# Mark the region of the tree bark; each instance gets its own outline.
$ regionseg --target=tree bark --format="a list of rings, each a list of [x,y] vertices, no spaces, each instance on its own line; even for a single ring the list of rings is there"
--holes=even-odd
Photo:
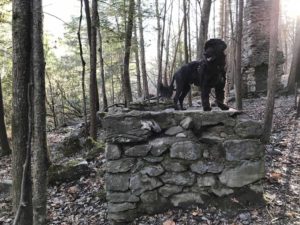
[[[4,116],[4,109],[3,98],[2,91],[1,76],[0,78],[0,157],[6,155],[10,154],[11,152],[11,151],[8,140],[7,135],[5,123]]]
[[[204,45],[207,39],[208,31],[209,20],[211,8],[211,5],[212,1],[210,0],[204,0],[202,9],[200,25],[199,34],[199,39],[197,49],[197,59],[202,59],[203,57],[203,51]]]
[[[161,83],[162,81],[162,66],[161,49],[161,41],[163,37],[162,36],[161,25],[160,20],[161,22],[159,7],[159,1],[157,0],[155,0],[156,17],[157,23],[157,58],[158,74],[157,83]]]
[[[134,49],[136,65],[136,70],[137,86],[137,93],[139,98],[142,97],[142,93],[141,76],[140,66],[139,53],[138,39],[137,34],[137,27],[135,22],[134,27],[134,42],[135,44]]]
[[[272,3],[270,28],[271,26],[270,35],[270,44],[268,70],[268,85],[267,100],[267,104],[265,112],[264,123],[264,130],[263,134],[262,141],[266,143],[269,142],[272,128],[273,115],[274,109],[275,94],[276,86],[276,79],[277,57],[278,35],[278,30],[279,10],[280,0],[273,0]]]
[[[26,157],[26,144],[28,141],[29,121],[28,117],[29,109],[28,88],[30,80],[31,68],[31,22],[31,1],[15,0],[12,3],[13,7],[12,16],[12,27],[13,49],[13,98],[12,102],[13,107],[12,124],[12,167],[13,187],[12,191],[13,203],[13,210],[16,211],[19,205],[20,201],[23,171],[23,167]],[[28,176],[24,178],[25,187],[23,199],[26,205],[20,214],[20,217],[18,225],[25,225],[32,224],[32,209],[31,172],[29,167]]]
[[[89,0],[84,0],[85,9],[86,21],[87,27],[88,41],[90,47],[91,45],[91,18],[90,7]]]
[[[83,0],[81,0],[80,13],[78,28],[77,35],[79,44],[80,56],[82,66],[81,79],[82,94],[83,102],[83,114],[86,130],[87,130],[87,105],[86,101],[85,84],[85,79],[86,63],[83,57],[83,53],[81,37],[81,30],[82,18]],[[87,133],[87,131],[85,132]]]
[[[46,97],[45,88],[45,65],[43,43],[43,21],[42,0],[33,0],[32,9],[32,26],[33,30],[32,35],[32,56],[34,88],[33,94],[34,100],[33,109],[34,113],[33,130],[34,130],[33,137],[33,148],[32,146],[33,154],[33,225],[43,225],[47,223],[47,174],[49,162],[47,151],[46,126],[46,112],[45,101]]]
[[[132,96],[130,80],[129,68],[130,60],[130,53],[132,38],[133,24],[135,8],[135,4],[134,0],[130,0],[129,6],[128,19],[126,33],[125,42],[125,46],[124,65],[123,77],[124,85],[123,83],[124,88],[125,100],[125,104],[127,107],[131,101],[132,103]]]
[[[297,74],[299,78],[300,77],[299,72],[300,74],[300,67],[299,63],[300,57],[300,16],[297,17],[296,28],[296,32],[294,45],[293,50],[293,55],[292,62],[290,70],[290,72],[288,80],[287,90],[289,94],[293,94],[295,91],[295,85],[297,78],[296,80]]]
[[[169,59],[170,44],[171,30],[171,26],[173,14],[173,0],[171,3],[171,11],[169,20],[168,25],[168,30],[166,44],[166,52],[165,67],[163,81],[163,83],[166,87],[168,84],[168,75]]]
[[[101,82],[102,98],[103,105],[102,107],[103,111],[107,111],[108,109],[108,104],[106,92],[106,88],[105,83],[106,83],[105,78],[104,61],[103,56],[103,44],[101,30],[100,23],[100,19],[99,14],[97,9],[96,14],[97,12],[96,18],[97,16],[97,28],[99,44],[99,50],[98,48],[99,55],[100,71]]]
[[[236,64],[235,68],[236,70],[234,74],[234,81],[236,100],[236,106],[238,110],[242,110],[242,80],[241,67],[242,47],[241,49],[242,43],[243,23],[243,14],[244,4],[244,0],[236,0],[236,4],[240,5],[239,6],[239,10],[236,23],[236,52],[235,50],[236,56],[235,55],[236,60]]]
[[[91,49],[92,47],[92,43],[93,39],[92,34],[93,36],[92,31],[93,27],[91,15],[90,11],[90,7],[89,0],[84,0],[85,8],[86,20],[87,26],[88,40],[90,51],[90,57],[91,55],[93,50]],[[93,85],[95,90],[93,90],[96,94],[95,98],[96,98],[95,102],[96,106],[96,111],[99,111],[100,107],[99,102],[99,96],[97,82],[97,78],[96,81],[95,85]],[[94,59],[92,59],[90,58],[90,61]],[[92,70],[92,68],[89,69]],[[91,62],[90,63],[91,66]]]
[[[184,35],[184,61],[186,65],[189,61],[189,56],[188,39],[188,14],[187,9],[186,0],[183,0],[183,11]],[[190,108],[192,105],[191,91],[190,89],[188,96],[188,101]]]
[[[95,140],[97,139],[97,120],[96,116],[97,110],[97,91],[96,93],[97,87],[96,73],[97,53],[97,35],[96,31],[97,27],[97,0],[92,0],[92,17],[91,32],[91,36],[90,57],[90,137]]]
[[[140,36],[139,43],[140,50],[141,64],[141,68],[143,84],[143,92],[144,98],[148,98],[149,96],[148,82],[146,66],[145,47],[144,37],[143,18],[142,11],[141,0],[137,0],[138,16],[139,32]]]

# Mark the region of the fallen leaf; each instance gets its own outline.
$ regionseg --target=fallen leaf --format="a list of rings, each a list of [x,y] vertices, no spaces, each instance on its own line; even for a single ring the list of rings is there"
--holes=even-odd
[[[202,210],[198,208],[196,209],[198,210],[193,211],[192,214],[194,216],[202,216],[203,214]]]
[[[276,194],[272,194],[267,192],[266,193],[265,192],[263,196],[266,201],[270,203],[274,201],[276,197]]]
[[[239,203],[239,201],[235,198],[231,198],[231,201],[235,203]]]
[[[176,223],[172,220],[168,220],[164,222],[163,225],[176,225]]]

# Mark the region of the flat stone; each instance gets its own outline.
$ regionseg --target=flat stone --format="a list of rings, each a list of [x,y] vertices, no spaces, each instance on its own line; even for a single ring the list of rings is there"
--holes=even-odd
[[[159,200],[159,196],[157,190],[153,190],[155,191],[149,191],[142,193],[140,197],[142,202],[147,203],[153,203],[158,201]]]
[[[151,146],[149,145],[137,145],[135,146],[130,148],[125,151],[125,155],[127,156],[134,157],[142,157],[146,156],[151,149]]]
[[[186,138],[187,137],[185,133],[178,133],[176,136],[176,137],[181,138]]]
[[[174,194],[176,194],[182,191],[183,187],[184,186],[179,186],[166,184],[166,185],[163,186],[159,188],[158,192],[164,197],[168,197]]]
[[[222,172],[224,168],[224,164],[221,162],[209,162],[208,165],[207,172],[210,173],[218,173]]]
[[[182,172],[187,170],[187,166],[183,165],[180,161],[178,161],[170,159],[165,159],[162,163],[163,167],[168,171],[177,172]]]
[[[59,145],[58,147],[58,151],[62,152],[62,154],[66,157],[68,157],[72,156],[80,151],[83,147],[80,141],[80,136],[79,138],[78,134],[74,134],[70,136],[65,138]]]
[[[231,115],[236,114],[233,112],[222,112],[224,111],[217,112],[219,111],[216,111],[212,112],[207,112],[202,115],[202,126],[209,126],[221,124],[225,124],[229,126],[235,126],[235,120],[231,118]]]
[[[189,117],[187,117],[183,120],[180,122],[180,126],[185,129],[188,130],[186,129],[191,129],[193,125],[193,120],[192,118],[188,116]]]
[[[196,160],[200,158],[202,154],[202,150],[200,149],[200,145],[195,143],[191,141],[184,141],[180,142],[177,142],[172,145],[170,151],[170,157],[172,158],[176,158],[188,160]]]
[[[214,186],[216,183],[216,178],[212,175],[203,175],[205,176],[201,176],[197,178],[197,185],[200,187],[205,187]]]
[[[142,126],[141,129],[146,130],[152,131],[156,133],[160,133],[161,132],[161,128],[160,128],[159,124],[158,124],[153,120],[142,120],[141,123]]]
[[[250,120],[246,120],[248,121],[243,121],[237,124],[235,128],[235,131],[237,135],[243,138],[260,138],[263,132],[263,130],[261,122]]]
[[[110,221],[110,224],[115,225],[122,225],[130,223],[137,217],[137,210],[135,209],[131,209],[133,210],[129,210],[121,212],[111,213],[113,212],[108,213],[107,217]]]
[[[121,156],[121,150],[118,145],[108,144],[106,144],[105,152],[105,156],[107,160],[112,160],[119,159]]]
[[[229,161],[238,161],[246,159],[252,159],[261,158],[264,154],[264,147],[259,140],[245,139],[247,140],[229,140],[224,142],[224,148],[226,152],[226,159]]]
[[[223,142],[224,140],[225,139],[218,136],[214,136],[210,133],[211,134],[206,134],[201,136],[200,141],[205,143],[212,144],[218,144]]]
[[[152,132],[147,130],[135,129],[131,129],[127,132],[129,133],[120,133],[118,132],[114,134],[111,134],[107,135],[106,140],[108,142],[118,144],[131,143],[135,143],[144,142],[148,140],[148,139],[152,134]]]
[[[150,177],[146,175],[140,174],[134,174],[130,179],[130,183],[129,187],[133,194],[139,195],[146,191],[149,191],[159,187],[163,185],[163,183],[158,179],[154,177]]]
[[[137,161],[131,170],[131,173],[136,173],[138,172],[146,166],[146,165],[145,161],[139,158],[138,157]]]
[[[141,172],[143,174],[149,175],[149,176],[153,177],[161,175],[165,170],[164,169],[161,165],[150,165],[152,166],[148,166],[142,169]]]
[[[166,184],[172,184],[182,186],[190,186],[194,184],[195,180],[195,174],[191,172],[183,172],[179,173],[171,172],[166,172],[161,176],[161,180]]]
[[[127,191],[129,188],[129,182],[130,174],[124,173],[126,174],[109,174],[107,173],[105,177],[106,189],[108,191]]]
[[[165,133],[165,135],[172,136],[174,136],[179,133],[181,133],[185,130],[180,126],[174,126],[176,127],[172,127],[168,129]]]
[[[108,161],[107,164],[107,172],[114,173],[127,172],[133,167],[135,163],[135,159],[131,158],[123,158],[125,159],[121,159],[112,161]]]
[[[176,207],[181,206],[189,206],[193,204],[202,204],[204,203],[202,199],[201,194],[195,193],[183,193],[175,195],[174,194],[171,198],[171,200],[172,204]]]
[[[158,138],[153,140],[149,142],[149,146],[150,145],[152,146],[151,153],[154,156],[160,156],[166,152],[170,147],[177,139],[174,137],[164,137],[162,138]]]
[[[153,163],[157,163],[163,161],[164,158],[162,157],[148,156],[146,157],[143,158],[143,159],[148,162]]]
[[[121,212],[134,209],[136,208],[136,204],[134,203],[108,203],[108,212],[110,213],[114,213]]]
[[[229,195],[235,192],[233,191],[235,190],[228,188],[224,187],[221,187],[217,188],[212,188],[211,191],[216,195],[219,197],[221,197]]]
[[[208,165],[207,163],[202,161],[199,161],[195,163],[190,166],[191,170],[196,173],[200,174],[204,174],[206,173],[208,169]]]
[[[219,177],[221,183],[229,187],[241,187],[255,182],[261,179],[265,176],[265,165],[263,160],[259,161],[255,161],[255,162],[248,161],[244,161],[241,165],[234,168],[228,168],[223,171]]]
[[[200,174],[205,174],[206,172],[213,173],[218,173],[222,172],[224,168],[224,164],[221,162],[212,162],[202,161],[198,161],[198,162],[191,165],[190,167],[193,172]]]
[[[48,172],[48,176],[49,184],[61,184],[61,183],[73,181],[78,180],[82,177],[90,175],[92,171],[92,169],[88,166],[88,162],[84,160],[80,159],[73,159],[61,164],[52,164],[49,169]]]
[[[130,193],[132,192],[107,192],[106,198],[108,202],[114,203],[131,202],[138,202],[140,200],[139,197],[138,197],[134,195]]]

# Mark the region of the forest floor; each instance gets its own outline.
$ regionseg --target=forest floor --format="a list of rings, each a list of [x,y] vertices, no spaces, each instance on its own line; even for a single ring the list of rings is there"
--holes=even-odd
[[[257,208],[244,208],[240,210],[223,210],[207,205],[201,208],[193,207],[187,210],[176,209],[167,211],[166,213],[149,216],[145,216],[138,218],[134,221],[134,225],[228,225],[243,225],[254,224],[263,225],[267,224],[282,225],[300,225],[300,156],[299,152],[300,148],[300,120],[295,120],[294,97],[288,97],[282,96],[276,99],[274,118],[274,127],[270,144],[266,146],[266,176],[264,180],[264,192],[265,205]],[[100,172],[105,164],[104,154],[100,154],[95,160],[89,162],[89,166],[95,171],[90,177],[82,178],[77,181],[66,183],[56,186],[49,187],[48,192],[49,196],[48,205],[48,212],[49,224],[68,225],[108,225],[104,187],[103,172]],[[260,98],[244,100],[244,112],[257,121],[263,119],[266,98],[262,97]],[[11,198],[2,198],[0,192],[0,224],[7,225],[12,224],[13,215],[11,212]],[[10,157],[0,158],[0,181],[10,179],[10,165],[11,161]],[[237,201],[235,198],[230,200]]]

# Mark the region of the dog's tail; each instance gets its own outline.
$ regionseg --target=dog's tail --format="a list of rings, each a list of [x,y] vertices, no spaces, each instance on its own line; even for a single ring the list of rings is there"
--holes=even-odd
[[[173,93],[174,87],[175,76],[174,75],[171,83],[170,86],[165,86],[161,83],[159,83],[159,95],[162,97],[167,98],[171,98]]]

